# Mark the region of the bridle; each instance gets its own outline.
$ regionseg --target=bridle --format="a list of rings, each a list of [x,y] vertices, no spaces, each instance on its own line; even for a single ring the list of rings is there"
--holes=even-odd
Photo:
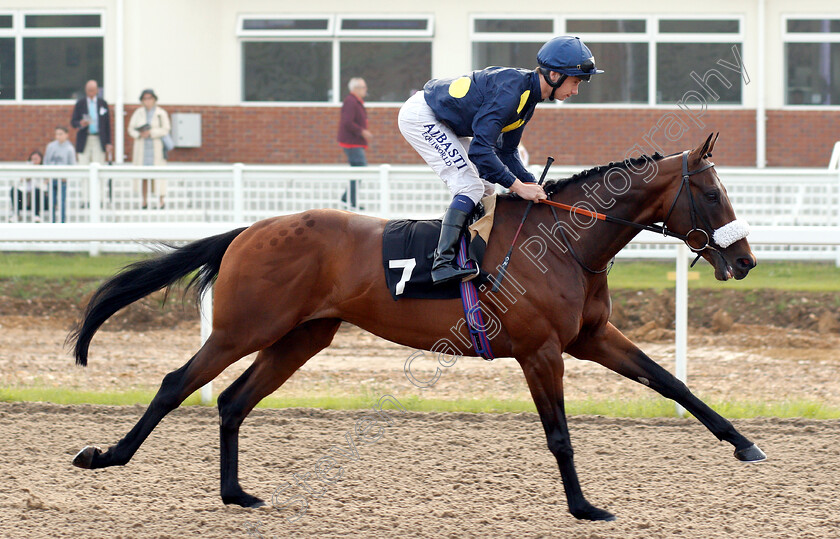
[[[697,218],[699,214],[690,186],[690,177],[714,167],[714,163],[709,163],[693,171],[688,171],[688,156],[690,152],[687,150],[682,153],[682,177],[679,189],[670,206],[662,225],[646,225],[591,211],[576,206],[572,206],[546,199],[538,203],[549,205],[556,223],[561,223],[554,207],[608,222],[614,223],[663,234],[663,236],[676,238],[684,242],[689,249],[697,254],[691,265],[692,268],[699,259],[703,251],[707,249],[720,252],[718,248],[710,244],[713,241],[705,229],[697,227]],[[691,222],[691,229],[685,234],[680,234],[667,228],[667,224],[684,189],[687,193],[689,198],[689,210]],[[558,226],[563,242],[576,261],[588,272],[597,274],[607,272],[613,266],[613,260],[604,268],[600,270],[593,270],[587,266],[573,248],[566,235],[562,226]],[[703,245],[699,247],[692,246],[690,240],[693,234],[702,234]],[[702,223],[710,229],[714,229],[701,214]],[[711,157],[711,154],[705,154],[703,158]]]
[[[687,149],[682,155],[682,180],[678,191],[663,222],[662,231],[667,230],[667,223],[673,211],[681,193],[684,187],[688,194],[690,203],[690,209],[691,229],[686,233],[684,238],[681,238],[689,249],[698,254],[707,248],[712,250],[719,251],[718,249],[710,245],[710,238],[708,233],[705,229],[697,227],[697,216],[698,214],[694,198],[690,188],[690,176],[697,174],[714,167],[714,163],[710,162],[704,166],[693,171],[688,171],[688,165],[687,160],[689,152]],[[693,247],[689,241],[693,233],[701,233],[704,237],[702,246],[698,248]],[[701,216],[704,225],[711,229],[715,229],[706,219]],[[711,153],[703,156],[704,158],[711,157]]]

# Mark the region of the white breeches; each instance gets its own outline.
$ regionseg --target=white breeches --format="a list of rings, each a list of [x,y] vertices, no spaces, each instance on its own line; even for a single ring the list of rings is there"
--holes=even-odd
[[[398,118],[399,128],[404,137],[444,182],[453,196],[464,195],[470,198],[474,203],[478,203],[482,198],[495,193],[495,185],[480,178],[474,164],[469,160],[467,150],[471,139],[467,137],[458,138],[447,126],[436,119],[432,110],[425,101],[422,91],[418,91],[401,107]]]

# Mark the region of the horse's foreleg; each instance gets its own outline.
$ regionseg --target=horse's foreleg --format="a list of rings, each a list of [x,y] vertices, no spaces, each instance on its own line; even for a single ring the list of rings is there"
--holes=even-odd
[[[245,492],[241,487],[238,478],[238,434],[242,422],[258,402],[278,388],[311,357],[330,344],[340,325],[340,320],[334,319],[313,320],[299,326],[271,346],[261,351],[252,365],[217,398],[220,417],[220,476],[222,501],[226,504],[235,504],[245,507],[258,507],[264,505],[262,500]]]
[[[81,450],[74,458],[73,465],[83,468],[93,469],[126,464],[160,421],[171,411],[176,408],[192,393],[214,378],[228,366],[248,353],[226,346],[220,345],[218,336],[215,332],[196,354],[183,366],[165,376],[157,393],[138,423],[116,444],[103,453],[98,447],[89,446]]]
[[[645,354],[611,324],[607,323],[605,327],[596,334],[581,339],[567,349],[570,354],[581,359],[594,361],[630,379],[645,385],[680,404],[703,424],[720,440],[730,442],[735,448],[735,456],[741,461],[760,461],[766,458],[763,452],[749,440],[738,432],[730,422],[721,416],[693,394],[687,386]]]
[[[533,357],[518,359],[523,370],[531,393],[540,416],[547,438],[549,448],[556,458],[558,463],[569,509],[573,516],[579,519],[594,520],[614,520],[614,516],[609,512],[596,508],[585,499],[576,472],[573,459],[573,449],[571,443],[565,414],[563,388],[564,365],[559,345],[545,348]]]

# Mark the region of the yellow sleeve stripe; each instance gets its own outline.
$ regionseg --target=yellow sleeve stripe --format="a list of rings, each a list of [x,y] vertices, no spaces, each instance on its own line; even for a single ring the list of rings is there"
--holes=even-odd
[[[530,95],[530,90],[527,90],[521,95],[519,104],[517,108],[517,113],[520,113],[524,107]]]
[[[506,132],[514,130],[520,127],[524,124],[524,120],[520,119],[502,128],[501,132],[505,133]],[[521,95],[519,104],[517,110],[517,114],[521,113],[530,95],[530,90],[527,90]]]

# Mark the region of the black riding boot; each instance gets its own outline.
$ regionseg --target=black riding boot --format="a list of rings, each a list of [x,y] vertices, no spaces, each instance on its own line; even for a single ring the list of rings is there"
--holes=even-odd
[[[455,280],[460,281],[475,277],[478,273],[478,269],[465,269],[457,265],[456,261],[461,233],[468,218],[469,214],[461,210],[448,208],[443,218],[438,246],[436,250],[431,274],[434,283],[438,284]]]

